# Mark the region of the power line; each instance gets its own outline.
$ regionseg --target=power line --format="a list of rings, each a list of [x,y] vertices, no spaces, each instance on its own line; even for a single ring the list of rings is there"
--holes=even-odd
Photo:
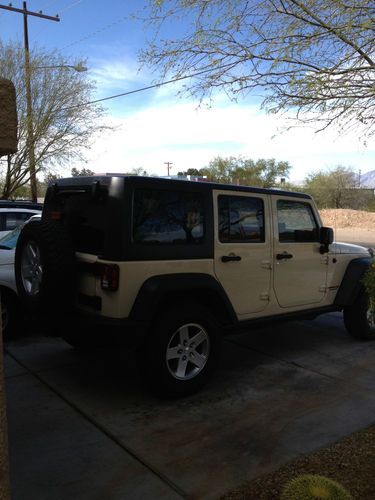
[[[89,33],[83,37],[67,45],[63,46],[60,50],[63,50],[80,43],[101,33],[113,27],[114,26],[123,22],[129,18],[128,14],[127,16],[124,16],[119,19],[101,27],[101,28]],[[75,3],[79,3],[83,0],[79,0]],[[74,3],[69,7],[73,7]]]
[[[60,12],[64,12],[72,8],[78,4],[83,3],[81,2],[85,0],[76,0],[76,1],[70,4],[65,7],[62,8],[62,11],[60,8]]]
[[[192,74],[179,77],[169,80],[155,84],[114,95],[103,98],[90,101],[61,109],[61,111],[65,111],[76,108],[86,106],[100,102],[117,98],[137,93],[166,85],[190,78],[198,76],[206,73],[227,68],[228,67],[233,66],[233,63],[229,63],[225,65],[219,66],[214,68],[210,68],[193,73]]]

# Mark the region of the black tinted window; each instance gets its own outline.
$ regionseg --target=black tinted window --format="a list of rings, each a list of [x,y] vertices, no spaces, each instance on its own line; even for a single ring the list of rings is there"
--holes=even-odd
[[[151,243],[172,244],[196,244],[202,242],[204,235],[204,222],[203,199],[202,195],[195,193],[170,191],[164,190],[154,190],[140,189],[134,191],[133,210],[133,241],[136,243],[153,244]]]
[[[255,243],[264,242],[264,211],[263,200],[256,198],[237,196],[227,196],[223,195],[218,197],[219,229],[219,240],[222,242],[251,242]]]
[[[279,242],[309,242],[318,241],[318,227],[310,205],[306,203],[286,200],[278,200],[277,204],[278,214],[278,222]]]

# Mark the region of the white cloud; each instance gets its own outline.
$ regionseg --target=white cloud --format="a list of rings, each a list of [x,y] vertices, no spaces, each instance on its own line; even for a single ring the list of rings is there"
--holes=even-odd
[[[90,75],[96,82],[101,91],[105,91],[110,90],[115,87],[122,86],[126,87],[130,83],[136,83],[139,79],[138,66],[131,61],[105,61],[96,61],[92,68],[90,70]]]
[[[211,109],[199,109],[196,103],[174,100],[168,105],[163,99],[161,106],[155,105],[129,114],[122,118],[108,118],[109,123],[116,126],[116,130],[99,138],[90,152],[88,167],[97,172],[129,172],[132,168],[141,167],[152,173],[166,175],[166,160],[173,163],[172,174],[190,167],[200,168],[206,165],[215,156],[243,155],[254,159],[261,158],[272,158],[289,161],[293,167],[291,179],[300,179],[305,177],[308,172],[340,164],[361,168],[363,172],[375,169],[375,146],[374,141],[365,148],[354,134],[338,138],[332,129],[316,135],[311,129],[299,128],[276,135],[278,130],[285,125],[285,120],[277,116],[261,113],[256,106],[221,102],[219,106]]]

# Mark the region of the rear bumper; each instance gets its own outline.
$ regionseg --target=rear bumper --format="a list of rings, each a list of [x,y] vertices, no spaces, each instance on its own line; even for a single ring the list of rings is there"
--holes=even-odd
[[[93,337],[100,340],[103,345],[116,345],[128,347],[139,347],[143,342],[150,326],[149,322],[134,321],[127,318],[117,319],[102,316],[81,311],[76,311],[63,318],[57,335],[63,336],[68,334],[71,338],[75,335],[89,339]]]

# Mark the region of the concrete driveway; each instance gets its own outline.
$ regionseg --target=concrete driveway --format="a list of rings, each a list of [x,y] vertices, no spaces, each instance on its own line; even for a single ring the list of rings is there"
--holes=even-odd
[[[177,401],[161,401],[149,395],[140,385],[135,374],[134,358],[128,351],[80,354],[59,339],[29,337],[9,342],[6,347],[6,364],[12,493],[14,500],[73,499],[95,499],[216,498],[248,479],[274,469],[296,456],[316,450],[374,422],[375,408],[375,343],[363,343],[353,340],[346,334],[340,314],[333,313],[308,322],[291,322],[261,329],[225,341],[221,363],[212,382],[199,394]]]

